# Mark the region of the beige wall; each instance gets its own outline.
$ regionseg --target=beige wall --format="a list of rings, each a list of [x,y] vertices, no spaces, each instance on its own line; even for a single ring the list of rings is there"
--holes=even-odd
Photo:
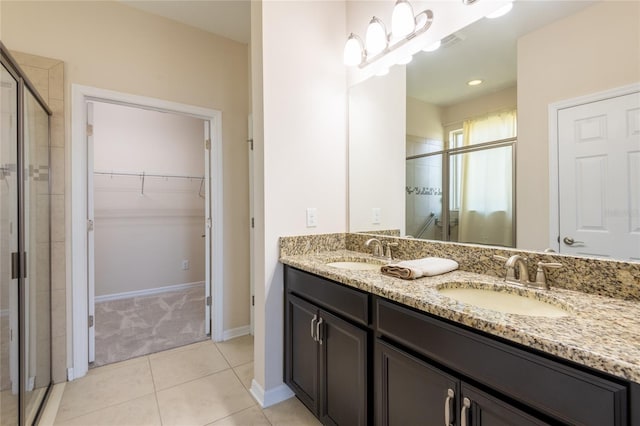
[[[81,2],[47,1],[4,1],[0,3],[1,11],[1,39],[8,48],[65,61],[65,97],[70,100],[71,84],[79,84],[221,110],[223,115],[224,207],[225,250],[224,303],[225,308],[224,329],[230,329],[248,325],[249,276],[248,249],[248,181],[246,148],[247,86],[247,46],[162,18],[148,14],[112,1]],[[69,106],[67,106],[66,127],[70,126]],[[66,189],[68,195],[71,176],[67,173]],[[70,159],[70,152],[66,152],[66,161]],[[67,233],[70,222],[67,214]],[[67,199],[67,213],[70,206]]]
[[[617,87],[640,81],[640,1],[603,1],[567,18],[560,20],[521,38],[518,42],[518,119],[517,204],[518,226],[517,233],[518,247],[532,249],[542,249],[548,246],[549,213],[548,144],[549,137],[548,118],[548,107],[551,103]]]
[[[417,136],[421,138],[439,141],[443,141],[443,133],[441,112],[441,108],[438,107],[407,95],[406,98],[406,135]]]

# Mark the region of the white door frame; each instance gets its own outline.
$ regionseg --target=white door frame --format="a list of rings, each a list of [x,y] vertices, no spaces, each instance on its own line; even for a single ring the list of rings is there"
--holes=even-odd
[[[558,170],[559,166],[558,151],[558,115],[560,110],[586,104],[635,93],[640,91],[640,83],[634,83],[632,84],[607,90],[569,99],[550,104],[548,109],[549,137],[549,247],[553,249],[557,252],[560,252],[560,244],[558,240],[559,234],[559,214],[560,210],[559,197],[559,183]]]
[[[210,123],[211,133],[211,148],[209,152],[211,168],[211,204],[212,226],[211,269],[212,301],[211,308],[212,327],[211,340],[220,341],[223,337],[223,231],[222,202],[223,198],[222,169],[222,115],[221,111],[86,86],[72,84],[71,124],[71,231],[70,245],[71,257],[71,309],[67,319],[72,338],[72,365],[68,371],[68,381],[84,376],[88,371],[88,308],[87,227],[87,173],[86,112],[85,103],[90,100],[122,104],[152,110],[182,114],[202,119]]]

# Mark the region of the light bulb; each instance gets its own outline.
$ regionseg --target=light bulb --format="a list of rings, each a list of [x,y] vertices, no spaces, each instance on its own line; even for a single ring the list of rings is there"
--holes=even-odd
[[[370,22],[366,32],[366,53],[368,57],[373,57],[384,51],[387,47],[388,43],[386,29],[381,20],[374,16]]]
[[[486,18],[492,19],[500,17],[506,14],[511,10],[513,6],[513,2],[509,2],[495,11],[487,15],[486,14]]]
[[[344,64],[348,66],[354,66],[358,65],[362,62],[364,54],[363,49],[362,42],[358,36],[352,33],[349,36],[344,49]]]
[[[407,0],[397,0],[392,15],[392,36],[394,40],[398,40],[404,38],[413,33],[416,27],[416,22],[411,5]]]
[[[432,52],[440,48],[441,44],[441,41],[439,40],[429,45],[422,49],[425,52]]]

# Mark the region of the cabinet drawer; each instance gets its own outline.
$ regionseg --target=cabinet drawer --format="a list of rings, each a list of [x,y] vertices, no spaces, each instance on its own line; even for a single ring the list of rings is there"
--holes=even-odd
[[[460,328],[385,300],[376,298],[376,326],[379,333],[462,374],[526,405],[566,423],[601,426],[626,424],[627,390],[625,386],[599,377]]]
[[[342,285],[320,277],[295,269],[285,265],[285,287],[286,291],[296,294],[330,311],[341,315],[363,325],[369,325],[369,295],[354,289],[348,288]]]

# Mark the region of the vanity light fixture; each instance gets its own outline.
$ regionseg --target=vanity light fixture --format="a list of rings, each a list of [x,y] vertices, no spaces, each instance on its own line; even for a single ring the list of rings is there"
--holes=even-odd
[[[398,40],[406,37],[414,31],[416,26],[416,22],[412,7],[407,0],[397,0],[392,13],[392,35],[395,40]]]
[[[471,86],[475,86],[479,85],[483,83],[483,80],[479,79],[475,79],[467,82],[467,85]]]
[[[376,56],[387,49],[389,40],[384,23],[378,18],[374,16],[369,23],[366,33],[365,41],[366,51],[368,55]]]
[[[398,48],[417,36],[427,31],[431,26],[433,19],[433,14],[432,10],[425,10],[414,16],[412,5],[406,0],[397,0],[393,11],[391,33],[387,33],[386,27],[382,20],[374,16],[369,23],[366,31],[364,43],[356,34],[350,33],[344,48],[344,63],[348,66],[358,66],[362,68],[372,63]],[[414,52],[407,52],[397,59],[395,63],[409,63]]]

